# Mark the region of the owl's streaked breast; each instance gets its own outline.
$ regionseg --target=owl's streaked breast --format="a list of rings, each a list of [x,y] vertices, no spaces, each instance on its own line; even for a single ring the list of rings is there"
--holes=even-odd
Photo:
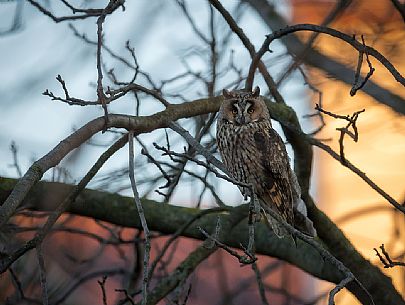
[[[222,159],[230,174],[233,178],[241,182],[248,183],[252,183],[257,193],[260,193],[268,187],[265,183],[262,178],[265,174],[265,169],[263,163],[263,158],[262,153],[257,147],[254,138],[254,132],[259,131],[268,130],[271,126],[269,121],[261,121],[238,126],[230,123],[217,124],[217,140]]]

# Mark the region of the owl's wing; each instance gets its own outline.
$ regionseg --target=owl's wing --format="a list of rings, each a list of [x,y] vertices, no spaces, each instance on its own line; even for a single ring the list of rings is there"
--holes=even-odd
[[[290,171],[289,158],[285,146],[281,137],[271,128],[261,131],[254,132],[254,138],[256,146],[261,153],[261,160],[264,170],[265,186],[262,190],[261,194],[258,194],[259,198],[268,206],[278,213],[285,221],[291,225],[294,223],[293,216],[293,200],[291,180],[289,175]],[[278,236],[283,236],[285,232],[278,225],[276,229],[272,222],[270,223]]]

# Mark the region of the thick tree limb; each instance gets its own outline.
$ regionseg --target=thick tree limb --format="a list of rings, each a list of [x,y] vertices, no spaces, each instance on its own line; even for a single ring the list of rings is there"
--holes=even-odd
[[[376,304],[393,305],[405,304],[392,285],[391,280],[387,277],[376,267],[362,257],[324,213],[312,206],[311,215],[316,222],[317,228],[321,228],[320,237],[331,243],[330,251],[345,263],[370,291]],[[290,239],[280,239],[267,230],[264,225],[258,225],[256,231],[256,253],[276,257],[293,264],[316,277],[338,284],[344,277],[329,262],[322,260],[321,255],[311,246],[299,240],[296,248]],[[70,208],[69,212],[77,215],[86,216],[124,226],[142,229],[142,225],[132,198],[128,198],[113,194],[90,190],[85,190]],[[197,209],[178,207],[143,199],[142,202],[146,218],[151,230],[161,232],[165,234],[173,234],[180,227],[201,211]],[[51,182],[39,182],[23,203],[36,210],[53,210],[55,203],[60,201],[56,197],[64,198],[73,186]],[[208,232],[214,232],[218,215],[226,222],[235,209],[241,209],[248,216],[248,205],[237,208],[229,208],[229,212],[211,213],[200,218],[183,232],[182,236],[205,240],[204,235],[198,230],[199,226]],[[228,234],[226,244],[239,249],[241,243],[247,242],[248,236],[247,218],[236,225]],[[16,184],[17,180],[4,178],[0,178],[0,203],[4,200]],[[349,284],[348,289],[358,297],[364,304],[368,304],[369,300],[361,290]],[[210,250],[205,253],[197,253],[199,257],[209,255]],[[149,297],[154,298],[154,290]]]
[[[337,227],[328,217],[318,210],[307,192],[303,192],[303,198],[308,207],[310,217],[313,221],[319,234],[333,255],[344,263],[372,294],[376,304],[393,305],[401,304],[402,299],[391,283],[389,278],[382,274],[378,268],[372,265],[360,255]],[[5,224],[24,199],[31,201],[36,198],[32,193],[27,197],[28,192],[40,179],[45,171],[51,167],[56,165],[72,150],[87,140],[94,134],[102,130],[105,122],[102,116],[85,125],[59,144],[50,152],[34,164],[17,184],[6,179],[1,180],[0,185],[6,185],[7,192],[0,192],[0,202],[5,201],[0,208],[1,219]],[[169,106],[163,111],[150,116],[142,117],[135,117],[123,115],[110,115],[109,127],[124,128],[134,131],[135,135],[170,126],[171,122],[184,118],[217,111],[221,102],[221,96],[192,102]],[[275,256],[294,264],[316,276],[330,280],[339,276],[333,268],[326,267],[325,263],[320,265],[319,259],[307,244],[299,242],[297,250],[291,244],[268,236],[266,229],[260,227],[256,230],[257,238],[256,245],[257,253]],[[89,201],[84,202],[80,198],[71,208],[71,212],[108,221],[130,227],[140,227],[137,219],[129,212],[137,213],[133,204],[128,210],[123,207],[118,196],[94,192],[96,197]],[[174,232],[189,219],[188,214],[190,210],[175,210],[180,208],[160,204],[158,209],[154,208],[145,208],[146,219],[151,223],[151,229],[169,234]],[[292,146],[303,145],[310,146],[302,133],[296,130],[297,119],[294,111],[289,107],[283,104],[269,102],[268,106],[272,117],[280,121],[284,126],[291,127],[291,132],[296,133],[303,140]],[[248,238],[247,223],[242,223],[233,229],[234,235],[228,242],[230,246],[238,247],[244,236]],[[200,226],[210,233],[215,225],[214,214],[203,218]],[[349,289],[366,305],[370,299],[361,291],[349,285]],[[193,226],[185,232],[185,236],[202,239],[202,234]],[[45,183],[41,183],[34,188],[35,193],[43,193],[54,197],[58,192],[43,192]],[[168,223],[162,221],[169,215],[175,215]],[[313,262],[314,266],[306,266],[308,262]],[[305,156],[305,147],[301,150]],[[332,281],[338,282],[341,278]],[[379,284],[384,289],[379,289]],[[168,211],[176,211],[174,214]]]
[[[323,261],[321,255],[309,245],[299,240],[296,249],[291,239],[279,239],[269,231],[265,225],[258,225],[256,232],[256,253],[277,257],[293,264],[317,277],[333,282],[338,282],[343,278],[330,263]],[[78,215],[90,217],[123,226],[142,229],[142,225],[132,198],[91,190],[85,190],[69,208],[68,212]],[[145,217],[151,230],[167,234],[172,234],[197,214],[202,211],[198,209],[178,207],[162,203],[158,203],[150,200],[142,199]],[[36,210],[45,211],[51,211],[55,208],[59,198],[65,198],[73,186],[54,182],[39,182],[32,190],[23,205]],[[180,235],[202,240],[207,239],[197,227],[203,228],[206,232],[214,232],[218,215],[226,215],[222,212],[208,214],[198,219]],[[236,225],[227,239],[227,245],[240,249],[240,244],[248,241],[248,231],[247,218],[249,206],[245,205],[243,209],[246,216],[245,220]],[[0,178],[0,203],[10,193],[17,181],[16,179]],[[228,207],[229,215],[235,208]]]
[[[33,164],[21,179],[9,197],[0,208],[0,227],[6,223],[13,214],[34,184],[40,180],[45,172],[56,165],[71,151],[78,147],[89,139],[95,134],[105,128],[105,120],[98,118],[86,124],[61,142],[47,154]],[[175,121],[181,118],[186,118],[217,111],[220,105],[221,97],[198,100],[193,102],[176,105],[170,105],[163,111],[150,116],[140,117],[136,117],[124,115],[110,115],[107,127],[123,128],[134,131],[134,135],[150,132],[156,129],[168,127],[171,121]]]

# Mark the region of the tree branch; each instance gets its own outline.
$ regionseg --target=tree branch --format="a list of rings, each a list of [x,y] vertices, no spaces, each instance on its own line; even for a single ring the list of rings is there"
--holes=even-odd
[[[319,51],[314,49],[310,49],[303,58],[303,62],[309,65],[322,70],[332,77],[343,82],[352,87],[353,80],[353,76],[356,72],[343,64],[325,55]],[[405,100],[400,96],[393,93],[389,90],[382,87],[373,81],[369,80],[363,90],[367,94],[373,98],[378,102],[389,107],[394,111],[403,115],[405,115]],[[275,30],[289,26],[286,22],[274,9],[268,2],[267,0],[243,0],[246,2],[252,7],[269,27],[270,29]],[[296,55],[301,54],[305,49],[305,44],[294,34],[282,37],[281,40],[285,45],[289,53]]]
[[[335,243],[329,249],[339,259],[353,272],[371,293],[376,304],[393,305],[402,304],[402,298],[395,290],[389,278],[382,274],[380,270],[362,257],[347,240],[327,216],[318,210],[311,209],[311,216],[316,222],[317,228],[321,228],[320,234],[322,239],[331,240]],[[336,283],[340,282],[345,278],[329,261],[323,260],[318,251],[306,243],[298,239],[296,248],[291,239],[279,239],[262,224],[257,224],[256,233],[256,253],[276,257],[288,262],[321,279]],[[119,225],[141,229],[142,225],[132,199],[113,194],[90,190],[84,190],[69,208],[69,212],[78,215],[91,217]],[[201,212],[197,209],[178,207],[142,199],[146,219],[151,230],[167,234],[172,234]],[[54,200],[56,195],[62,198],[71,190],[72,186],[53,182],[40,182],[35,186],[27,199],[24,203],[35,209],[46,211],[55,209],[54,203],[59,201]],[[214,232],[218,216],[224,221],[236,208],[229,207],[229,213],[220,212],[210,213],[200,218],[196,217],[195,222],[183,231],[182,236],[204,240],[205,236],[196,228],[200,227],[209,232]],[[225,242],[229,247],[240,248],[240,242],[248,241],[248,230],[247,217],[249,208],[247,204],[239,207],[246,217],[229,232]],[[14,179],[0,178],[0,202],[10,193],[17,181]],[[348,283],[348,289],[357,296],[361,298],[362,291]],[[364,296],[364,304],[368,304],[369,297]],[[153,292],[150,292],[149,300],[153,299]],[[48,194],[52,194],[54,198],[50,201]]]

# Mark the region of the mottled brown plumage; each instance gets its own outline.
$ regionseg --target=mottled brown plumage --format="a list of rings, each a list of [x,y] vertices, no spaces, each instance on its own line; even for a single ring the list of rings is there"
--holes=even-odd
[[[294,190],[295,177],[291,169],[287,152],[282,139],[272,127],[268,110],[264,102],[260,97],[258,87],[252,92],[223,90],[224,100],[220,109],[217,125],[217,143],[224,163],[232,177],[239,181],[252,184],[260,201],[275,211],[287,222],[292,225],[294,224],[293,203],[298,195]],[[280,237],[286,236],[286,230],[279,222],[265,213],[267,219],[275,233]],[[247,194],[246,190],[241,188],[242,193]]]

